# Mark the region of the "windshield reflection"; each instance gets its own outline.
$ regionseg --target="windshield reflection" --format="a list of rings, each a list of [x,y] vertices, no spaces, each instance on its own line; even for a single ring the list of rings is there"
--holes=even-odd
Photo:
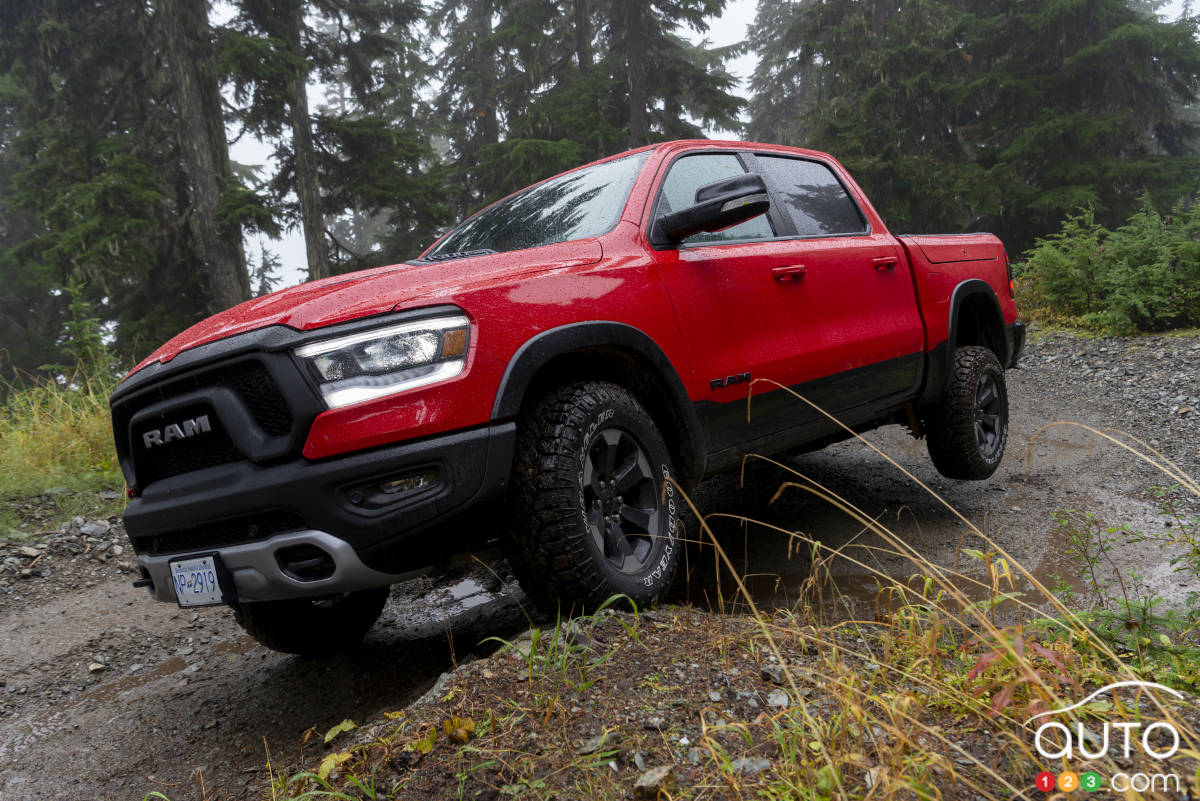
[[[487,208],[461,224],[430,252],[427,257],[482,250],[501,252],[542,246],[555,243],[597,236],[610,230],[618,220],[637,175],[648,154],[642,153],[582,169],[536,185]]]

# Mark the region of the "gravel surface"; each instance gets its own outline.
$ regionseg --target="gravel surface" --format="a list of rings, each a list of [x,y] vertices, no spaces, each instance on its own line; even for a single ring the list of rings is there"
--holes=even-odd
[[[266,786],[266,746],[277,761],[294,756],[306,729],[324,731],[344,718],[367,719],[416,699],[456,662],[489,649],[483,639],[527,628],[520,592],[507,576],[461,575],[397,586],[382,619],[358,651],[322,662],[274,654],[243,635],[224,608],[187,611],[150,601],[144,590],[134,590],[132,554],[118,519],[75,520],[53,525],[30,523],[26,541],[0,546],[0,798],[5,801],[139,799],[155,789],[175,799],[200,798],[201,777],[209,800],[259,797]],[[1056,333],[1035,337],[1020,369],[1009,374],[1012,422],[1008,454],[998,474],[987,482],[959,483],[938,477],[921,443],[894,426],[867,436],[981,527],[1014,558],[1047,583],[1064,574],[1079,586],[1052,515],[1063,509],[1089,510],[1108,523],[1127,523],[1151,534],[1168,531],[1153,487],[1171,483],[1151,467],[1076,428],[1057,427],[1034,437],[1043,424],[1064,419],[1122,429],[1162,451],[1194,477],[1200,473],[1200,336],[1087,339]],[[952,513],[860,443],[850,442],[796,458],[791,465],[887,524],[924,558],[963,569],[961,549],[972,537]],[[892,575],[909,576],[914,568],[905,559],[867,550],[880,543],[844,514],[808,493],[790,490],[769,504],[785,475],[760,470],[746,489],[733,476],[714,479],[696,493],[703,509],[759,518],[862,556],[861,562]],[[761,601],[783,605],[794,602],[812,570],[806,550],[775,534],[747,534],[738,524],[713,520],[715,527]],[[1115,563],[1137,572],[1136,586],[1155,589],[1168,605],[1183,606],[1196,586],[1166,563],[1170,554],[1144,543],[1114,551]],[[691,555],[680,599],[714,607],[718,594],[731,597],[707,550]],[[864,567],[841,563],[830,568],[839,594],[865,604],[874,602],[874,577]],[[1175,489],[1167,494],[1185,514],[1197,515],[1196,501]]]
[[[1200,473],[1200,336],[1150,336],[1134,338],[1083,338],[1062,332],[1042,335],[1030,344],[1022,361],[1023,386],[1039,394],[1057,398],[1066,414],[1086,410],[1086,418],[1128,431],[1171,458],[1195,477]]]

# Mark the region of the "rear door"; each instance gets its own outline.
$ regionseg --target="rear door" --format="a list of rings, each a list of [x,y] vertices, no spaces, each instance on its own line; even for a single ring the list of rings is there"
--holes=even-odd
[[[897,241],[883,229],[876,232],[830,167],[816,160],[726,152],[689,154],[676,158],[669,167],[652,214],[658,216],[692,203],[696,188],[742,170],[761,173],[772,193],[772,212],[725,231],[691,237],[676,248],[658,251],[658,259],[704,399],[697,405],[708,426],[711,451],[721,451],[764,439],[775,450],[816,435],[830,426],[818,411],[768,384],[757,384],[747,423],[745,374],[791,387],[830,412],[855,420],[865,419],[880,400],[916,390],[924,337],[906,257]]]

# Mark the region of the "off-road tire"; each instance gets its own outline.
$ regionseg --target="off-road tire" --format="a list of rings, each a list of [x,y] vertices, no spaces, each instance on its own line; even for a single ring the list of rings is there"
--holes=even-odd
[[[682,504],[678,489],[670,479],[674,474],[669,451],[653,420],[630,392],[612,383],[591,382],[566,385],[542,398],[519,422],[509,507],[508,553],[512,568],[526,594],[538,605],[580,613],[595,609],[616,594],[628,596],[639,608],[651,604],[670,589],[682,550]]]
[[[955,349],[951,373],[941,403],[929,409],[925,417],[928,451],[935,466],[942,475],[953,479],[980,480],[991,476],[1003,458],[1008,432],[1008,403],[1004,372],[994,353],[985,347],[967,346]]]
[[[381,615],[391,589],[387,586],[342,594],[338,596],[312,599],[304,598],[236,604],[233,608],[236,622],[253,638],[267,647],[280,652],[308,656],[323,656],[347,650],[355,646]]]

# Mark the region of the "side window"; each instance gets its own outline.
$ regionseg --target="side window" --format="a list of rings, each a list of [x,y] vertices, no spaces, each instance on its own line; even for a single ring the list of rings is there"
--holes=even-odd
[[[831,170],[818,162],[786,157],[757,155],[757,162],[774,182],[782,197],[784,209],[793,221],[800,236],[864,233],[868,227],[856,205]]]
[[[731,154],[699,154],[680,158],[673,163],[663,184],[656,213],[660,216],[694,205],[696,191],[707,184],[726,178],[743,174],[745,171],[736,156]],[[684,243],[698,243],[750,239],[769,239],[775,235],[766,215],[761,215],[737,225],[717,232],[703,232],[684,239]]]

